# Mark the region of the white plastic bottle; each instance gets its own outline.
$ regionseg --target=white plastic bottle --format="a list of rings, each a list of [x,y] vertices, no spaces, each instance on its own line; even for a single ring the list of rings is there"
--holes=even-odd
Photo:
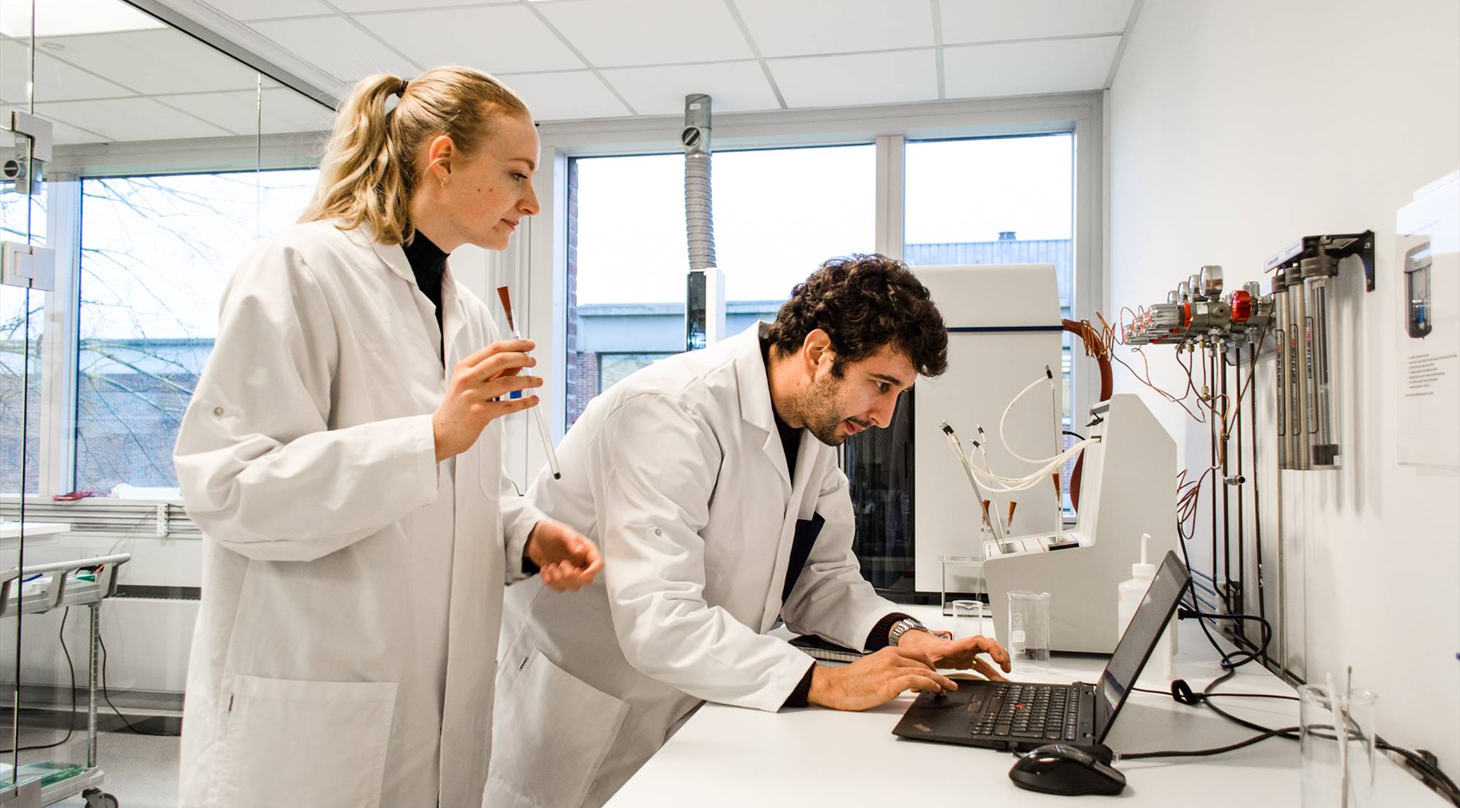
[[[1142,534],[1141,561],[1132,565],[1132,577],[1118,585],[1118,618],[1119,632],[1122,636],[1143,600],[1155,576],[1156,566],[1147,562],[1147,546],[1150,538],[1149,534]],[[1174,625],[1168,625],[1146,664],[1139,679],[1143,680],[1169,682],[1172,678],[1171,666],[1174,653]]]

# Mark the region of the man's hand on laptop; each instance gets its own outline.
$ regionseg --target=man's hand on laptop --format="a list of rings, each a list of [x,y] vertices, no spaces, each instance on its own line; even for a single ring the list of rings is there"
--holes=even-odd
[[[990,680],[1005,681],[999,669],[1005,672],[1011,671],[1011,660],[1007,651],[992,637],[976,636],[953,640],[947,640],[925,631],[907,631],[900,637],[898,649],[906,652],[938,669],[972,670]],[[998,667],[986,660],[980,655],[987,655]]]
[[[899,648],[887,647],[845,666],[837,667],[818,665],[814,668],[808,700],[811,704],[839,710],[858,711],[870,709],[893,699],[905,691],[931,691],[937,693],[957,689],[956,683],[933,670],[924,659]]]

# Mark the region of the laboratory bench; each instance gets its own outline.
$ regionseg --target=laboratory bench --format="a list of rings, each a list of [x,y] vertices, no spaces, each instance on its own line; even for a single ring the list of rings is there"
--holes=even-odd
[[[1127,777],[1126,791],[1116,797],[1086,797],[1078,801],[1018,789],[1007,776],[1015,756],[988,749],[905,740],[890,734],[914,696],[907,694],[878,708],[857,714],[814,708],[769,712],[705,703],[608,803],[608,808],[643,808],[692,805],[698,808],[731,808],[822,805],[1056,806],[1118,800],[1125,804],[1186,808],[1292,808],[1300,804],[1298,742],[1279,737],[1214,757],[1140,759],[1114,763]],[[1256,734],[1202,707],[1185,706],[1168,695],[1134,692],[1125,704],[1105,742],[1118,753],[1210,748],[1238,742]],[[1199,690],[1220,675],[1218,656],[1194,620],[1182,620],[1173,674]],[[1412,808],[1449,804],[1380,753],[1376,764],[1375,805]],[[1035,682],[1095,682],[1108,657],[1095,655],[1056,654],[1045,672],[1015,672],[1011,679]],[[1274,728],[1298,725],[1296,700],[1222,698],[1219,706],[1249,721]],[[1242,667],[1215,692],[1296,695],[1293,688],[1255,662]],[[933,628],[953,628],[936,606],[905,608]],[[1137,687],[1159,689],[1165,684],[1140,681]],[[1380,693],[1379,726],[1383,735],[1383,697]],[[994,634],[988,618],[982,633]]]

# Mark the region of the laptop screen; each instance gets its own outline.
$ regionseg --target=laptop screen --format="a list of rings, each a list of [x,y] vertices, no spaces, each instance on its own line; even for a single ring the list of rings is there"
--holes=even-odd
[[[1173,613],[1190,579],[1189,573],[1174,552],[1168,551],[1143,600],[1121,638],[1095,689],[1095,712],[1094,729],[1097,742],[1103,742],[1115,718]]]

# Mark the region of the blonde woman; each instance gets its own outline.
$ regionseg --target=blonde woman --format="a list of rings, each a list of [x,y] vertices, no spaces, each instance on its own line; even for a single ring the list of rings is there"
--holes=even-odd
[[[205,533],[202,599],[188,677],[180,778],[182,806],[385,806],[480,806],[490,749],[492,690],[503,589],[531,560],[552,588],[575,590],[591,582],[602,566],[593,543],[523,503],[501,471],[502,416],[534,406],[538,396],[505,397],[542,384],[519,371],[533,365],[531,341],[501,341],[484,303],[453,278],[446,256],[463,243],[501,251],[522,220],[540,210],[531,182],[539,155],[538,138],[524,102],[493,78],[468,68],[446,66],[409,81],[382,74],[362,80],[340,108],[314,199],[298,224],[268,239],[238,268],[223,297],[218,340],[182,423],[174,458],[189,514]]]

